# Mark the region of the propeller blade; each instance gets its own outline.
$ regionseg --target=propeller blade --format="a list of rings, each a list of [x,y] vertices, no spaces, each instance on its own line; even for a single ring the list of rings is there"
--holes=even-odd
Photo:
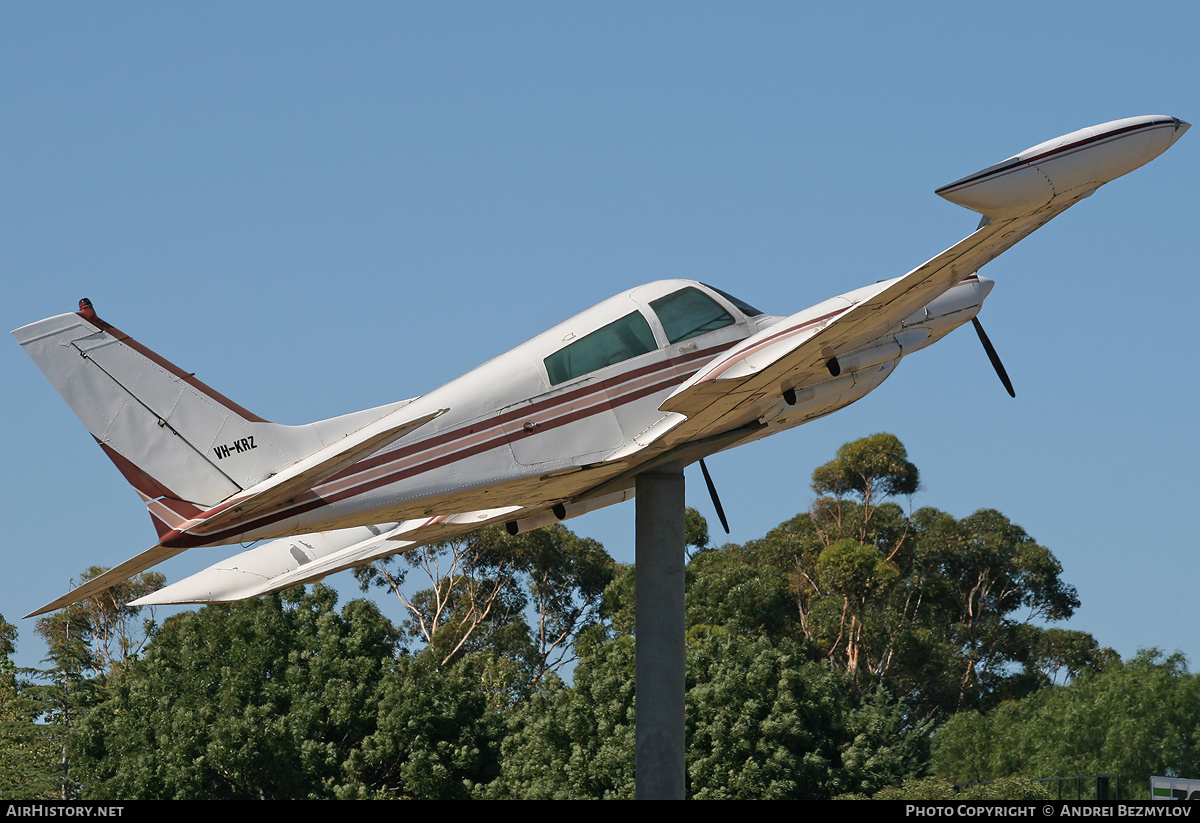
[[[726,534],[730,534],[730,530],[725,513],[720,501],[714,484],[702,457],[699,462],[711,499],[721,524]]]
[[[1004,367],[978,319],[972,318],[973,325],[994,369],[1010,396],[1015,398],[1015,391]]]

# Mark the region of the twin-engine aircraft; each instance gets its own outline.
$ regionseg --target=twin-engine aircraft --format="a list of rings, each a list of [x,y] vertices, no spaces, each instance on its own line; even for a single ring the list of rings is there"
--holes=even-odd
[[[158,532],[158,544],[37,610],[38,615],[84,599],[191,547],[270,540],[139,600],[134,605],[222,602],[270,593],[489,524],[503,523],[515,534],[632,498],[636,475],[661,465],[687,463],[831,413],[865,396],[890,376],[899,360],[974,319],[994,283],[976,273],[980,267],[1104,184],[1158,157],[1190,127],[1176,117],[1144,116],[1105,123],[1051,140],[937,190],[938,195],[983,215],[977,231],[904,276],[860,288],[788,316],[770,315],[718,289],[685,279],[653,282],[611,297],[425,396],[306,425],[288,426],[264,421],[100,319],[87,299],[78,311],[42,320],[12,332],[142,498]]]

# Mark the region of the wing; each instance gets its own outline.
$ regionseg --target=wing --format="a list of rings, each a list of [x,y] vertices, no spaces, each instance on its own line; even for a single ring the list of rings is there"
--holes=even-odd
[[[903,320],[1107,182],[1148,162],[1171,146],[1189,126],[1173,117],[1147,116],[1106,123],[1049,141],[938,190],[940,195],[985,215],[980,227],[969,236],[907,274],[871,290],[855,292],[792,316],[754,335],[698,371],[663,403],[660,410],[687,416],[665,439],[679,443],[717,433],[752,420],[765,403],[775,402],[786,393],[837,374],[836,358],[898,329]]]
[[[671,432],[671,439],[691,439],[712,431],[721,431],[744,422],[745,411],[754,409],[766,400],[777,401],[785,392],[831,378],[831,361],[887,334],[905,319],[1071,205],[1066,203],[1022,217],[986,223],[977,231],[903,277],[882,284],[857,302],[839,298],[788,318],[751,337],[701,369],[669,397],[660,408],[689,418]]]

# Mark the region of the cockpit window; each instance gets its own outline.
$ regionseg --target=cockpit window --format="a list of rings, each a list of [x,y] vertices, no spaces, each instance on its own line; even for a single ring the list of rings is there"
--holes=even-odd
[[[635,311],[575,341],[544,359],[551,385],[556,385],[602,368],[654,350],[657,345],[647,320],[640,312]]]
[[[706,287],[719,294],[741,311],[748,317],[755,317],[763,314],[763,312],[741,300],[720,289],[704,284]]]
[[[734,318],[713,299],[694,287],[686,287],[650,303],[664,327],[669,342],[673,343],[703,334],[735,323]]]

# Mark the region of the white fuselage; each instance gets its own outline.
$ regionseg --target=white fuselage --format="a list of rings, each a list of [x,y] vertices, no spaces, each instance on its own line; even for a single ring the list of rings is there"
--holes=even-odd
[[[447,412],[403,439],[358,462],[282,507],[203,537],[208,545],[322,531],[364,522],[388,522],[505,507],[536,506],[565,501],[630,470],[622,455],[666,416],[659,406],[686,380],[719,355],[751,336],[772,328],[819,328],[827,318],[880,291],[890,280],[853,291],[789,317],[750,313],[711,288],[691,281],[659,281],[624,292],[581,313],[433,391],[400,407],[410,417],[446,408]],[[745,435],[730,442],[714,441],[712,452],[821,417],[854,402],[881,384],[902,356],[930,344],[976,315],[993,282],[973,275],[876,340],[840,358],[844,366],[839,375],[749,411],[726,429],[746,428]],[[635,312],[644,318],[654,336],[652,349],[554,383],[546,359],[563,348]],[[673,343],[651,303],[680,289],[696,289],[719,304],[733,322]]]

